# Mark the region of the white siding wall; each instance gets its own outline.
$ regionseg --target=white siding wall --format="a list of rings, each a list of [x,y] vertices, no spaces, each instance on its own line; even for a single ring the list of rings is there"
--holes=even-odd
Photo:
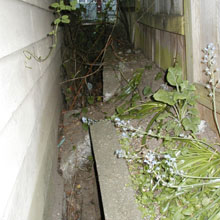
[[[50,177],[51,170],[56,157],[56,142],[58,122],[61,101],[59,87],[60,45],[48,60],[43,63],[38,63],[33,60],[27,62],[31,69],[25,67],[25,58],[23,52],[24,49],[31,51],[43,56],[47,54],[50,43],[50,39],[45,38],[47,34],[51,29],[51,23],[53,19],[53,14],[47,9],[52,0],[8,0],[6,1],[0,0],[1,5],[0,10],[0,100],[1,104],[0,113],[0,146],[1,150],[0,169],[1,176],[0,187],[0,220],[40,220],[42,219]]]

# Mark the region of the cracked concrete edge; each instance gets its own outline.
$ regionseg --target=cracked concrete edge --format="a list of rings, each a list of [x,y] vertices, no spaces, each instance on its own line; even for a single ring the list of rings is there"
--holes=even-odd
[[[96,163],[101,194],[103,205],[105,220],[142,220],[141,213],[135,200],[135,193],[131,186],[127,186],[131,183],[130,176],[126,163],[123,159],[117,159],[114,154],[115,150],[120,149],[120,145],[116,131],[112,123],[108,121],[101,121],[91,126],[90,129],[91,136],[93,149]]]

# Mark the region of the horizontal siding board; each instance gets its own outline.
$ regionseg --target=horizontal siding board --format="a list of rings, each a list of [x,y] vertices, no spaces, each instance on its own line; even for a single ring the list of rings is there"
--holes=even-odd
[[[5,207],[4,203],[8,200],[7,198],[10,194],[15,181],[27,152],[31,148],[30,144],[35,137],[35,127],[39,125],[42,121],[39,122],[39,118],[42,113],[42,109],[44,109],[47,101],[51,95],[50,88],[54,87],[54,84],[57,83],[57,74],[59,70],[59,64],[60,56],[58,52],[56,58],[50,66],[46,72],[35,85],[34,89],[30,92],[28,96],[19,108],[13,115],[13,117],[9,124],[6,127],[1,135],[0,140],[0,145],[3,146],[2,153],[4,157],[0,162],[0,167],[2,175],[4,175],[7,180],[0,189],[1,196],[0,203],[0,207]],[[10,160],[10,166],[6,170],[4,164],[8,163]],[[46,135],[46,130],[43,130],[43,134]],[[39,160],[38,155],[35,155],[37,160]],[[22,188],[25,193],[26,188]],[[31,177],[27,175],[27,179]]]
[[[5,1],[1,2],[0,15],[1,13],[0,19],[1,27],[0,44],[1,48],[0,53],[0,58],[7,56],[32,44],[32,43],[37,42],[44,38],[50,32],[51,28],[51,24],[54,18],[52,13],[33,6],[20,1],[11,0],[9,1]],[[9,10],[11,16],[9,16]]]
[[[46,37],[48,33],[52,30],[52,26],[51,25],[54,19],[53,13],[51,12],[46,11],[39,8],[33,7],[31,8],[32,16],[32,23],[34,31],[35,37],[35,42],[36,42]]]
[[[1,26],[0,45],[1,48],[0,53],[0,58],[10,54],[15,51],[26,46],[31,44],[35,38],[34,35],[34,31],[32,23],[31,12],[31,7],[19,1],[15,1],[9,0],[11,1],[2,1],[1,3],[0,14],[1,14],[0,19]],[[9,16],[9,11],[10,13],[11,16]]]
[[[0,193],[0,220],[30,220],[28,216],[36,209],[36,219],[41,220],[42,218],[49,178],[53,161],[55,156],[56,136],[60,107],[59,103],[61,102],[58,82],[61,61],[60,56],[60,41],[57,48],[47,60],[43,63],[39,63],[32,59],[27,61],[23,53],[25,49],[39,56],[43,56],[47,55],[51,40],[45,36],[52,30],[51,24],[54,18],[52,12],[47,8],[53,0],[10,0],[1,2],[0,15],[1,28],[0,43],[0,99],[3,107],[0,111],[0,140],[1,152],[3,156],[0,162],[0,171],[4,178],[1,182]],[[33,199],[38,202],[34,204]]]
[[[53,160],[56,160],[56,147],[57,133],[57,129],[55,130],[57,127],[59,117],[60,109],[60,103],[56,103],[58,104],[54,107],[55,112],[55,116],[53,118],[50,134],[49,133],[47,143],[45,147],[46,148],[47,147],[48,148],[42,158],[41,166],[39,167],[39,171],[37,181],[35,185],[34,191],[32,195],[32,202],[31,202],[27,220],[31,219],[32,220],[38,220],[42,218],[43,216],[45,205],[46,207],[47,192],[50,186],[49,183],[50,174],[52,169],[53,163],[57,163]],[[38,198],[41,197],[41,203],[38,203]],[[45,117],[45,122],[43,123],[44,125],[47,121]],[[52,105],[48,106],[50,108],[51,106]],[[58,101],[57,99],[54,100]]]
[[[28,151],[26,155],[15,184],[5,215],[6,220],[25,220],[34,219],[28,217],[30,208],[31,210],[32,203],[40,203],[34,207],[36,219],[41,219],[42,217],[46,191],[48,187],[47,185],[49,181],[50,173],[55,155],[56,149],[56,135],[59,112],[60,107],[59,104],[59,99],[56,99],[59,95],[57,88],[53,87],[50,93],[49,99],[42,113],[42,115],[39,119],[39,123],[35,129],[35,133]],[[13,208],[13,204],[18,204],[16,209]],[[41,208],[37,210],[36,209],[39,205]],[[21,190],[20,185],[24,189],[26,190]],[[38,185],[40,181],[41,185]]]
[[[61,44],[59,40],[59,42],[56,49],[46,61],[41,63],[36,62],[34,59],[28,60],[25,65],[26,60],[21,50],[16,53],[14,53],[10,56],[0,59],[0,97],[2,101],[3,108],[0,109],[0,135],[3,128],[4,128],[16,110],[18,108],[34,86],[37,81],[47,69],[51,62],[53,60],[57,50],[59,50]],[[25,49],[31,51],[35,53],[35,50],[38,56],[42,55],[42,57],[47,55],[49,46],[51,42],[49,38],[47,38]],[[6,96],[10,95],[10,99],[4,99],[4,97],[8,97]],[[26,67],[26,66],[31,67],[31,69]],[[17,68],[12,68],[12,66],[15,67]],[[7,109],[7,111],[4,110]]]
[[[49,10],[49,5],[54,2],[56,1],[52,0],[39,0],[41,1],[37,0],[19,0],[26,3],[31,4],[35,6],[39,7],[45,10]]]
[[[0,97],[3,108],[0,109],[0,135],[2,130],[10,119],[15,111],[19,107],[34,85],[41,75],[40,74],[39,67],[37,63],[31,60],[29,64],[33,68],[31,70],[25,67],[25,61],[23,53],[19,52],[0,60]],[[33,49],[33,46],[28,48]],[[10,98],[4,98],[8,96]],[[4,110],[7,109],[7,111]]]

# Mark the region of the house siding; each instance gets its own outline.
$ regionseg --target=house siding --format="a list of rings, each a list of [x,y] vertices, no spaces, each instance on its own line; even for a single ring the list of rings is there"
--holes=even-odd
[[[60,54],[60,43],[48,59],[44,63],[39,63],[33,59],[27,60],[22,51],[27,50],[43,57],[47,54],[52,41],[45,36],[51,31],[51,24],[54,18],[52,13],[48,10],[48,6],[53,1],[28,0],[24,1],[10,0],[1,2],[0,15],[1,28],[0,43],[0,98],[1,102],[0,117],[0,142],[1,150],[0,171],[2,176],[2,180],[0,184],[0,220],[22,220],[43,219],[43,214],[47,203],[48,185],[51,178],[52,167],[56,167],[56,147],[58,123],[59,115],[61,107],[61,98],[59,84],[59,73],[61,61]]]

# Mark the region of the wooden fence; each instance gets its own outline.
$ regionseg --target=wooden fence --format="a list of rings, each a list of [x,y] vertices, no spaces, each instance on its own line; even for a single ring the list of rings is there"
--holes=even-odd
[[[201,113],[201,116],[214,128],[213,120],[211,111],[212,105],[208,96],[208,92],[204,87],[208,80],[203,71],[205,67],[201,62],[203,55],[202,49],[212,42],[216,45],[217,66],[220,67],[220,0],[135,0],[133,1],[130,0],[127,6],[127,14],[129,19],[131,38],[136,48],[140,48],[148,58],[155,62],[157,65],[165,70],[176,62],[177,62],[182,66],[184,77],[190,81],[195,83],[200,97],[198,107]],[[220,114],[220,92],[217,95],[217,109]],[[129,10],[129,6],[133,8],[132,1],[135,5],[135,11]]]
[[[206,88],[205,90],[205,84],[207,84],[208,79],[204,72],[205,66],[201,61],[204,55],[202,49],[206,47],[210,43],[214,43],[216,48],[217,61],[216,68],[220,66],[220,0],[211,0],[207,1],[201,0],[185,0],[184,10],[185,24],[186,51],[187,77],[188,79],[196,84],[197,90],[199,97],[198,102],[200,103],[198,106],[202,118],[209,122],[212,128],[215,129],[212,112],[212,104]],[[216,102],[217,100],[217,110],[220,114],[220,94],[217,90]]]

